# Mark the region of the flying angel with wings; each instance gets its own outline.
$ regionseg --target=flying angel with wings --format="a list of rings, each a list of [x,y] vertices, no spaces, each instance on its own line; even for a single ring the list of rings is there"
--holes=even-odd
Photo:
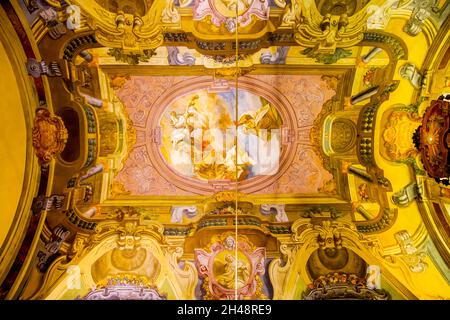
[[[270,140],[271,136],[270,129],[279,129],[282,124],[282,120],[278,112],[274,106],[270,103],[266,103],[256,111],[249,111],[242,114],[238,122],[238,126],[243,126],[247,131],[251,130],[255,130],[256,135],[260,138],[261,129],[267,130],[267,135],[266,140]]]

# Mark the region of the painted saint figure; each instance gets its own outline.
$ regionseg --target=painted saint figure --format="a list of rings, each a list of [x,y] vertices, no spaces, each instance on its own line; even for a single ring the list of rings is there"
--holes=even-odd
[[[235,258],[232,254],[227,254],[225,257],[225,261],[224,270],[226,271],[217,278],[219,284],[225,288],[230,289],[235,289],[236,283],[238,288],[242,288],[247,283],[250,273],[246,264],[240,260]]]

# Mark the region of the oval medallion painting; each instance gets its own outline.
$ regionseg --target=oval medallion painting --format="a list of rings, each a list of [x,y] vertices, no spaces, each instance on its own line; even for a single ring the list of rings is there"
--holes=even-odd
[[[236,252],[233,250],[222,250],[215,256],[213,264],[213,275],[218,284],[225,289],[240,289],[248,284],[251,272],[251,260],[240,250],[237,251],[237,260],[236,257]]]
[[[277,172],[281,150],[280,144],[282,120],[278,111],[271,103],[264,98],[245,90],[239,90],[237,100],[235,90],[231,88],[229,92],[211,93],[204,89],[179,97],[168,106],[162,116],[160,123],[163,135],[161,148],[161,152],[166,162],[179,174],[201,180],[217,180],[240,181],[260,175],[272,175]],[[238,104],[238,111],[236,114],[236,99]]]

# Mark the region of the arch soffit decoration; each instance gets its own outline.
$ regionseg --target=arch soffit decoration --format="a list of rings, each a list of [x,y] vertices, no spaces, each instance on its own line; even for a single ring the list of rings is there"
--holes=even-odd
[[[191,262],[185,262],[184,267],[180,268],[177,261],[183,254],[183,249],[179,246],[168,243],[163,235],[163,225],[155,221],[142,223],[140,218],[116,222],[106,221],[97,226],[97,233],[90,236],[78,234],[68,256],[62,256],[55,260],[46,272],[41,289],[30,299],[61,299],[68,290],[67,282],[71,279],[67,271],[72,265],[80,268],[82,288],[87,291],[96,285],[91,273],[91,268],[93,264],[113,249],[120,248],[124,241],[126,245],[132,242],[138,243],[137,248],[143,248],[149,250],[161,266],[161,271],[156,276],[154,284],[159,290],[167,281],[173,292],[163,292],[177,299],[192,299],[195,295],[195,289],[197,277],[197,270]],[[134,232],[126,228],[132,228],[130,224],[134,225]]]
[[[314,224],[305,219],[298,219],[293,224],[291,228],[293,234],[291,240],[295,241],[295,245],[290,241],[280,244],[280,251],[283,258],[275,259],[270,263],[268,271],[271,281],[274,285],[274,295],[273,299],[298,299],[294,295],[296,290],[286,290],[287,286],[297,286],[300,281],[306,284],[312,283],[316,279],[311,279],[308,270],[308,260],[315,251],[321,247],[318,240],[319,237],[330,237],[336,239],[336,236],[341,242],[341,246],[352,251],[369,265],[379,265],[381,269],[381,273],[389,284],[399,293],[406,298],[416,300],[416,296],[390,273],[386,267],[388,264],[391,268],[394,263],[400,263],[403,270],[407,270],[408,267],[400,259],[392,263],[385,259],[381,246],[377,239],[372,237],[367,237],[357,232],[356,227],[350,223],[344,222],[337,222],[326,220],[320,223]]]

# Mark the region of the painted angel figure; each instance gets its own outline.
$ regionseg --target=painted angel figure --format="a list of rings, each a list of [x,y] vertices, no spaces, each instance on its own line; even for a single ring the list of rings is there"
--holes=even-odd
[[[170,114],[170,122],[171,126],[178,129],[181,128],[185,128],[186,126],[186,120],[184,116],[185,115],[179,115],[174,111],[173,110]]]
[[[190,132],[187,127],[185,115],[179,115],[173,111],[170,115],[170,124],[174,129],[171,134],[171,142],[173,147],[170,153],[172,163],[175,167],[186,175],[191,176],[193,175],[193,166],[191,156],[191,145]]]
[[[242,126],[243,130],[243,134],[238,136],[240,146],[245,145],[248,152],[248,158],[252,160],[252,175],[270,175],[276,173],[278,169],[280,150],[280,128],[282,124],[282,120],[277,110],[270,103],[266,103],[254,112],[246,112],[242,114],[238,122],[238,126]]]
[[[199,102],[199,96],[195,95],[191,100],[188,105],[186,109],[184,116],[186,120],[186,124],[191,132],[195,130],[200,128],[204,130],[204,129],[208,128],[208,118],[204,115],[199,112],[197,106],[196,106]]]
[[[259,137],[262,129],[268,130],[267,140],[270,140],[270,129],[279,129],[282,124],[282,120],[277,110],[269,103],[267,103],[254,112],[249,111],[242,114],[238,122],[238,126],[242,125],[247,132],[250,130],[254,130]]]
[[[170,115],[170,123],[171,125],[174,129],[171,134],[171,141],[174,148],[175,149],[180,149],[182,144],[184,143],[188,143],[191,141],[189,140],[190,134],[188,129],[187,129],[185,117],[182,115],[178,115],[173,111]]]

